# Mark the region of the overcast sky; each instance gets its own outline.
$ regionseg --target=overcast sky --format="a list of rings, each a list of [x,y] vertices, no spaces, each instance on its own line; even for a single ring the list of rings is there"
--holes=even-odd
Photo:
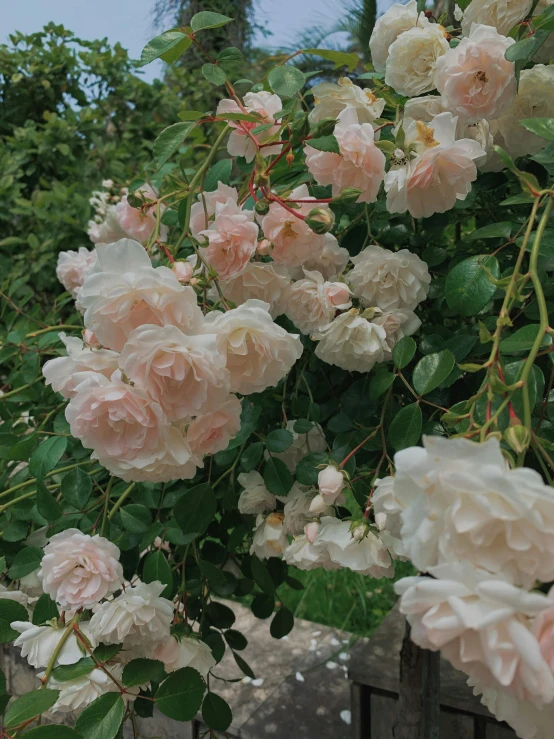
[[[1,0],[1,22],[0,41],[6,41],[9,33],[18,30],[24,33],[30,33],[41,29],[43,25],[50,21],[62,24],[78,36],[88,39],[108,37],[111,42],[119,41],[137,59],[144,45],[154,35],[152,11],[156,0]],[[336,19],[340,8],[344,6],[344,0],[257,0],[257,22],[271,30],[272,34],[266,41],[259,39],[264,45],[273,46],[293,44],[297,32],[309,26],[327,26],[326,20]],[[148,80],[160,73],[161,64],[145,67],[145,75]],[[206,9],[210,10],[210,1],[206,0]]]

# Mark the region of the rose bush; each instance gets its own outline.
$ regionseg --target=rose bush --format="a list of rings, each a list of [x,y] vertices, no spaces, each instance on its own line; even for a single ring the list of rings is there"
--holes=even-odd
[[[240,653],[248,641],[233,628],[235,616],[220,598],[246,598],[255,616],[271,619],[271,636],[284,638],[295,622],[281,586],[301,587],[292,569],[346,569],[372,577],[394,577],[395,561],[409,559],[420,572],[395,585],[416,645],[441,652],[467,676],[486,704],[526,739],[546,739],[554,697],[552,636],[554,417],[550,273],[553,269],[554,90],[541,54],[551,40],[552,6],[473,0],[452,27],[414,1],[394,6],[378,21],[371,42],[373,65],[363,65],[355,53],[308,50],[347,68],[336,82],[318,82],[307,95],[305,74],[287,61],[272,67],[260,82],[228,79],[238,49],[207,56],[201,73],[220,95],[211,113],[186,109],[156,139],[142,177],[120,186],[108,179],[91,195],[90,248],[69,249],[61,241],[57,275],[65,291],[47,306],[18,280],[4,284],[0,450],[2,461],[0,641],[14,643],[38,673],[42,701],[9,706],[3,723],[8,736],[22,731],[46,709],[77,713],[76,731],[102,723],[105,737],[115,738],[123,721],[158,710],[183,722],[201,713],[210,730],[225,733],[232,713],[217,693],[217,665],[228,650],[240,674],[253,675]],[[164,33],[145,46],[141,61],[175,60],[192,45],[203,55],[202,38],[231,19],[203,10],[183,30]],[[184,147],[195,136],[211,142],[193,168]]]

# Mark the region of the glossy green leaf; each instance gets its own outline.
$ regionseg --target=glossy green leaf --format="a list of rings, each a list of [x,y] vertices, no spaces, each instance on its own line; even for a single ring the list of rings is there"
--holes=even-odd
[[[67,665],[60,665],[53,670],[52,675],[57,681],[63,682],[77,679],[90,673],[95,667],[96,663],[89,655],[82,658],[82,659],[75,663]]]
[[[183,143],[196,124],[193,120],[188,122],[176,123],[163,130],[154,142],[153,151],[155,161],[159,170],[175,153]]]
[[[419,395],[425,395],[441,385],[446,379],[454,367],[456,361],[453,353],[449,349],[438,352],[429,354],[422,358],[416,365],[413,372],[413,384],[414,388]]]
[[[10,626],[13,621],[20,621],[27,622],[29,619],[28,613],[25,607],[16,601],[5,599],[0,599],[0,644],[4,644],[14,640],[21,634]]]
[[[80,510],[84,508],[90,497],[92,490],[92,484],[91,477],[78,467],[67,472],[62,479],[61,486],[61,491],[63,499],[67,501],[72,506]]]
[[[224,699],[212,692],[208,692],[205,697],[202,704],[202,716],[205,723],[208,727],[216,731],[225,732],[231,724],[232,720],[232,710]]]
[[[174,582],[173,573],[165,555],[162,551],[158,550],[149,554],[145,561],[142,579],[147,583],[159,581],[167,587],[161,592],[161,597],[169,598],[172,594]]]
[[[66,450],[68,441],[66,437],[56,437],[54,436],[41,443],[40,445],[32,455],[29,461],[29,471],[31,475],[40,479],[54,469],[62,457]]]
[[[118,692],[111,692],[100,696],[84,709],[77,719],[76,728],[82,735],[84,739],[114,739],[118,733],[121,725],[125,710],[125,706],[121,697]]]
[[[8,573],[11,579],[17,580],[33,572],[39,568],[43,555],[43,549],[36,547],[24,547],[15,557],[10,568]]]
[[[415,353],[417,346],[415,341],[411,336],[406,336],[396,343],[392,351],[392,358],[395,365],[398,369],[402,369],[410,363]]]
[[[174,512],[175,517],[182,531],[186,534],[200,534],[205,531],[215,516],[217,508],[216,503],[215,496],[210,485],[206,484],[200,484],[188,490],[180,497],[175,505]]]
[[[395,451],[399,451],[405,448],[416,445],[421,436],[422,428],[422,412],[417,402],[403,407],[395,416],[389,426],[389,439]]]
[[[347,66],[351,73],[359,63],[360,60],[357,54],[327,49],[312,48],[302,50],[306,54],[311,54],[333,62],[334,64],[334,70],[342,66]]]
[[[138,67],[145,66],[154,60],[161,57],[172,49],[177,45],[188,39],[190,45],[191,41],[183,32],[176,30],[170,30],[150,40],[143,49]]]
[[[208,171],[204,180],[204,192],[215,191],[220,183],[229,184],[231,178],[232,162],[230,159],[223,159],[211,167]]]
[[[496,223],[492,223],[477,229],[465,237],[465,241],[474,241],[479,239],[500,238],[507,240],[509,239],[512,231],[518,225],[507,221]]]
[[[122,682],[127,687],[141,686],[151,682],[159,682],[164,678],[165,674],[164,666],[162,662],[156,659],[136,658],[127,663],[123,669],[122,676]]]
[[[152,515],[147,507],[139,504],[130,504],[120,509],[120,513],[121,523],[124,529],[134,534],[142,534],[146,532],[152,523]]]
[[[331,135],[323,136],[311,139],[307,142],[309,146],[319,151],[334,153],[340,154],[338,142],[336,138],[333,134],[329,134]]]
[[[520,123],[526,129],[546,140],[554,142],[554,118],[546,118],[533,118],[521,120]]]
[[[270,626],[270,632],[273,637],[277,639],[280,639],[289,634],[294,625],[294,617],[292,612],[284,606],[281,606],[272,619]]]
[[[288,429],[277,429],[268,433],[265,440],[265,444],[268,451],[275,453],[283,452],[290,447],[293,441],[293,435]]]
[[[445,296],[449,307],[461,316],[470,316],[477,315],[487,304],[495,294],[496,288],[489,278],[489,272],[496,280],[500,273],[498,261],[494,256],[489,255],[471,256],[457,264],[448,274],[445,284]]]
[[[265,593],[269,595],[273,595],[275,591],[275,585],[272,578],[263,562],[256,557],[252,557],[251,562],[252,577],[260,589]]]
[[[190,721],[194,719],[201,706],[206,687],[204,681],[198,672],[189,666],[173,672],[160,686],[155,696],[157,706],[161,712],[173,719],[180,721]]]
[[[265,485],[269,491],[275,495],[286,496],[292,487],[293,481],[291,473],[283,461],[277,458],[273,457],[265,462],[263,477]]]
[[[37,482],[36,503],[39,514],[48,521],[56,521],[61,517],[62,513],[61,507],[43,482],[39,480]]]
[[[532,347],[535,341],[539,331],[539,324],[529,324],[515,331],[512,335],[501,340],[500,345],[500,351],[505,354],[520,353],[529,351]],[[541,347],[547,346],[552,344],[552,338],[550,334],[545,334],[541,342]]]
[[[225,71],[220,67],[215,64],[207,63],[202,66],[201,71],[206,80],[217,86],[223,85],[227,78]]]
[[[227,16],[215,12],[207,11],[201,11],[193,16],[191,20],[192,31],[197,32],[201,30],[216,28],[224,26],[233,21],[233,19]]]
[[[59,690],[39,689],[28,693],[18,698],[8,707],[3,720],[3,725],[4,729],[10,730],[23,723],[41,714],[51,708],[57,700],[59,696]]]

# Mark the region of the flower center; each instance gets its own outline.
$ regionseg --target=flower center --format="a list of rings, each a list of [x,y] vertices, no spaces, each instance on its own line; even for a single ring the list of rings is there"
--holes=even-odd
[[[426,125],[421,121],[416,121],[416,127],[418,135],[418,139],[428,148],[434,147],[439,145],[439,142],[434,139],[434,130],[430,127]]]
[[[488,83],[488,79],[485,72],[484,71],[480,71],[476,73],[475,78],[478,81],[484,84]]]

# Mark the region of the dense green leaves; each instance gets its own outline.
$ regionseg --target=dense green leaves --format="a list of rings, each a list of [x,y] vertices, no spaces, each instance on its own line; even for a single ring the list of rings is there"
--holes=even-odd
[[[9,570],[9,575],[13,580],[17,580],[33,572],[39,568],[43,555],[43,550],[38,547],[24,547],[15,557]]]
[[[429,354],[421,359],[416,365],[413,372],[413,384],[416,391],[419,395],[426,395],[444,382],[454,367],[455,363],[455,358],[452,352],[447,349],[443,351]]]
[[[204,681],[198,672],[192,668],[187,667],[178,670],[171,674],[160,686],[156,694],[156,704],[160,711],[171,718],[180,721],[191,721],[200,709],[206,688]]]
[[[539,332],[539,324],[530,324],[519,329],[509,336],[501,340],[500,345],[501,352],[508,354],[526,352],[530,350],[534,343]],[[546,346],[552,344],[552,338],[549,334],[545,334],[541,342],[541,346]]]
[[[174,509],[174,514],[177,521],[182,530],[186,534],[194,534],[199,535],[204,532],[214,517],[216,510],[216,503],[214,494],[210,485],[206,484],[201,484],[186,491],[178,500]]]
[[[422,414],[420,406],[415,402],[402,408],[395,416],[389,426],[389,439],[395,451],[416,445],[421,436],[422,428]]]
[[[489,274],[494,278],[499,278],[499,264],[495,256],[481,255],[467,258],[455,266],[448,274],[445,285],[445,297],[450,308],[460,315],[465,316],[474,316],[484,309],[496,292],[496,287],[490,279]]]
[[[123,701],[118,692],[111,692],[100,696],[84,709],[77,719],[76,726],[77,731],[80,732],[84,739],[114,739],[118,733],[124,714],[125,709]]]
[[[120,509],[120,515],[123,528],[131,533],[138,534],[142,534],[147,531],[152,522],[152,517],[150,512],[147,507],[139,504],[130,504]]]
[[[56,521],[62,516],[62,509],[52,494],[43,482],[39,480],[37,483],[37,489],[36,500],[38,512],[48,521]]]

